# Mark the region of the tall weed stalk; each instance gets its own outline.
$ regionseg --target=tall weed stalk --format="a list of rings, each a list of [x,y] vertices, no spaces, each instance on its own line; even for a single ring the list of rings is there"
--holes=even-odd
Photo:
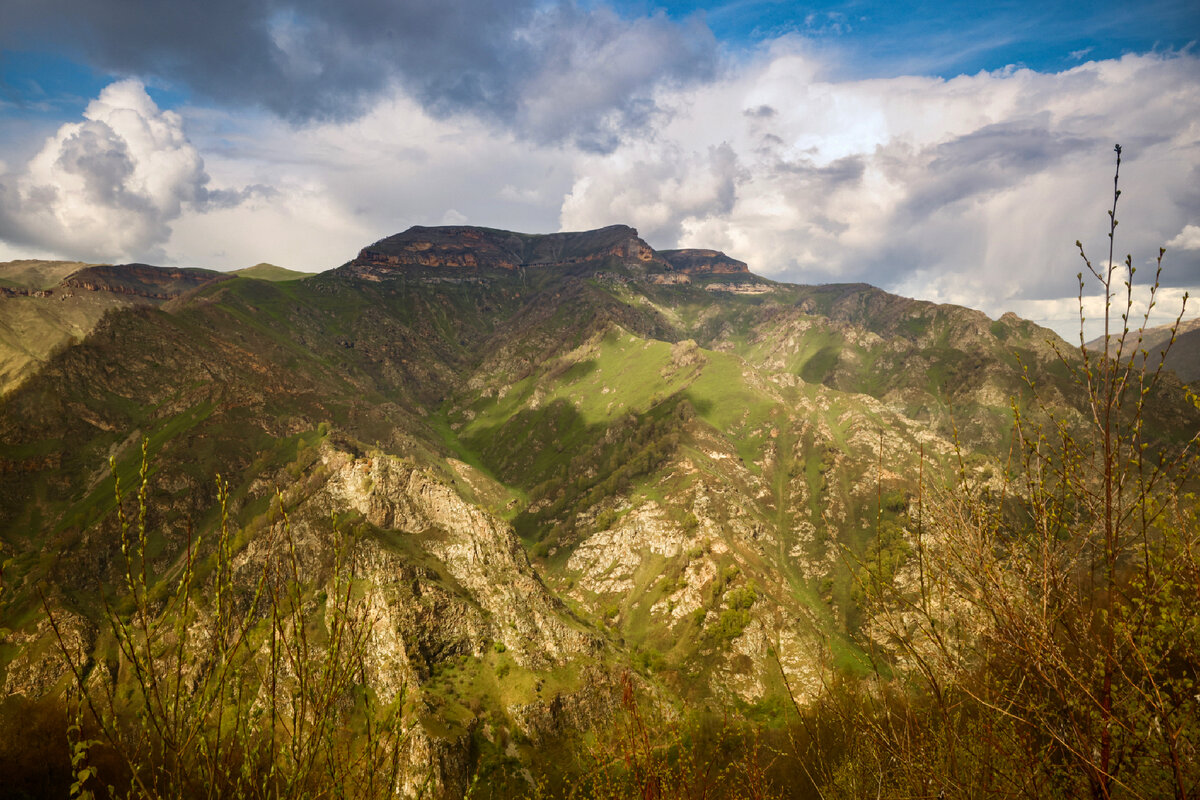
[[[950,485],[923,485],[916,513],[916,561],[894,580],[872,584],[871,646],[887,658],[847,716],[864,734],[832,782],[835,793],[920,797],[995,797],[1190,798],[1200,796],[1200,529],[1195,489],[1200,433],[1180,443],[1151,437],[1151,418],[1181,408],[1185,391],[1168,386],[1164,364],[1187,303],[1186,295],[1167,347],[1155,355],[1145,351],[1145,331],[1158,296],[1164,251],[1160,248],[1144,314],[1135,315],[1134,261],[1114,259],[1121,156],[1117,145],[1107,260],[1097,266],[1078,245],[1085,269],[1078,274],[1081,334],[1078,351],[1057,352],[1085,400],[1081,410],[1044,400],[1037,382],[1025,372],[1035,401],[1029,410],[1013,404],[1015,435],[1011,462],[998,483],[975,480],[964,468]],[[1104,339],[1098,351],[1084,346],[1083,311],[1089,284],[1105,296]]]
[[[148,556],[149,449],[143,441],[134,515],[127,514],[125,496],[112,461],[123,572],[122,596],[105,604],[108,626],[116,647],[116,670],[110,675],[85,668],[66,646],[57,621],[46,608],[84,710],[69,729],[75,782],[71,796],[90,797],[93,792],[128,798],[368,798],[393,796],[400,773],[404,736],[401,720],[404,692],[383,703],[367,683],[365,665],[373,620],[356,606],[353,541],[347,537],[339,543],[325,591],[314,594],[301,572],[296,542],[282,496],[277,493],[276,522],[254,543],[262,563],[237,558],[227,483],[218,476],[219,524],[208,552],[189,527],[186,548],[173,577],[155,580]],[[88,755],[99,747],[117,754],[123,774],[100,774]]]

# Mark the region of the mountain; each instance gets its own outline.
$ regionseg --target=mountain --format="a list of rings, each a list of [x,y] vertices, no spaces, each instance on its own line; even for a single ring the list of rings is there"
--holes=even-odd
[[[24,260],[0,263],[0,397],[10,391],[31,375],[63,347],[81,341],[110,310],[142,305],[158,306],[211,281],[227,279],[231,274],[259,280],[280,281],[303,279],[312,275],[263,263],[230,273],[194,268],[170,269],[141,264],[106,265],[65,262]]]
[[[418,226],[364,248],[347,268],[357,275],[370,275],[377,269],[382,274],[399,269],[433,267],[441,270],[458,269],[511,271],[526,267],[564,267],[569,265],[590,264],[610,260],[663,266],[662,261],[631,227],[614,225],[601,229],[584,232],[531,235],[484,228],[456,226],[433,228]]]
[[[71,262],[15,261],[0,264],[0,397],[10,391],[31,375],[63,347],[82,340],[110,310],[140,305],[159,305],[209,281],[225,277],[217,271],[192,269],[163,269],[142,264],[98,265]]]
[[[604,728],[622,702],[623,674],[664,708],[723,708],[782,725],[790,702],[813,704],[832,682],[871,672],[861,635],[872,614],[860,591],[864,576],[892,575],[912,549],[909,510],[941,475],[964,473],[988,486],[1006,466],[1014,405],[1032,421],[1049,404],[1070,425],[1088,410],[1063,360],[1076,357],[1053,333],[1009,314],[994,322],[980,311],[901,298],[862,284],[799,286],[766,281],[723,252],[704,250],[655,251],[628,226],[542,236],[457,226],[413,229],[374,243],[337,269],[286,282],[138,265],[86,268],[58,280],[55,293],[120,300],[69,345],[36,360],[0,400],[0,559],[3,563],[0,660],[6,697],[36,698],[66,685],[46,613],[52,614],[99,681],[123,681],[102,602],[122,585],[123,542],[109,458],[131,503],[145,441],[150,459],[146,492],[148,573],[152,583],[181,575],[197,536],[210,542],[227,515],[239,530],[235,562],[251,615],[249,575],[273,562],[272,537],[286,524],[306,602],[316,609],[337,593],[336,554],[353,545],[357,599],[373,616],[365,661],[372,692],[404,700],[406,788],[456,798],[483,774],[498,796],[528,789],[527,774],[564,775],[579,765],[570,737]],[[1162,448],[1200,428],[1200,412],[1167,386],[1147,416],[1147,444]]]
[[[77,270],[91,265],[81,262],[48,261],[34,260],[20,260],[0,263],[0,294],[9,295],[25,294],[51,288],[64,278]]]
[[[1126,356],[1145,350],[1148,355],[1150,367],[1157,366],[1165,350],[1164,368],[1172,370],[1184,383],[1193,383],[1200,380],[1200,318],[1182,321],[1173,332],[1171,324],[1146,329],[1139,344],[1135,337],[1130,339],[1127,348]],[[1105,349],[1102,335],[1084,345],[1089,350],[1100,352]],[[1114,338],[1109,341],[1108,352],[1111,357],[1117,357],[1120,343]]]

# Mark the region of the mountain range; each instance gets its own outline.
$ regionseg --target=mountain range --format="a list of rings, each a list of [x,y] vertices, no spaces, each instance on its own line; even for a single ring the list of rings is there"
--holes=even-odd
[[[864,284],[791,285],[758,277],[741,261],[713,250],[654,250],[629,226],[537,236],[475,227],[414,228],[367,246],[341,267],[310,276],[263,264],[239,272],[31,261],[0,264],[0,634],[0,678],[7,699],[61,693],[68,682],[47,618],[52,614],[97,680],[121,681],[102,602],[121,586],[122,538],[113,485],[136,486],[144,442],[151,462],[146,498],[150,582],[177,576],[194,538],[222,525],[222,479],[228,487],[225,512],[238,526],[236,568],[247,575],[272,555],[264,544],[284,508],[302,579],[315,596],[331,586],[335,542],[353,537],[361,602],[376,614],[368,646],[370,683],[383,696],[406,692],[406,790],[460,798],[480,775],[550,769],[570,735],[602,724],[620,699],[621,675],[629,675],[662,706],[731,708],[748,717],[774,718],[813,701],[842,675],[866,675],[873,667],[862,637],[872,614],[860,591],[864,575],[893,575],[912,549],[911,509],[940,481],[962,474],[987,487],[1011,464],[1014,409],[1034,421],[1049,407],[1068,427],[1090,413],[1069,369],[1083,357],[1052,332],[1026,320],[898,297]],[[1200,431],[1200,413],[1172,376],[1148,407],[1147,443],[1166,447]],[[1191,381],[1199,346],[1179,335],[1169,366]]]

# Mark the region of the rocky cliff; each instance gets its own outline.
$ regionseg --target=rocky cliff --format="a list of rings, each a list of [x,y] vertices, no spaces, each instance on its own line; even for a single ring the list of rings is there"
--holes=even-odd
[[[60,290],[72,289],[95,292],[108,292],[158,300],[171,299],[212,281],[229,279],[227,274],[212,270],[191,268],[164,268],[143,264],[123,264],[119,265],[98,265],[85,267],[67,276],[60,284]]]
[[[749,269],[746,263],[730,257],[719,251],[703,249],[678,249],[658,251],[659,255],[676,271],[691,275],[710,274],[730,275],[735,274],[749,274]]]
[[[591,231],[534,235],[468,226],[427,227],[415,226],[402,233],[382,240],[362,250],[357,258],[341,269],[358,276],[381,276],[393,271],[425,268],[511,271],[525,267],[553,268],[613,261],[620,263],[665,266],[661,259],[638,235],[636,229],[621,224]]]

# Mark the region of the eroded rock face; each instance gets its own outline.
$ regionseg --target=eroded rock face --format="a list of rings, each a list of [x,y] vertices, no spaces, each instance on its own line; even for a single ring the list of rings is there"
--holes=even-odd
[[[559,267],[589,263],[600,263],[612,259],[625,263],[642,264],[657,262],[662,266],[667,266],[638,235],[636,229],[621,224],[590,231],[534,235],[467,226],[422,227],[416,226],[361,250],[357,258],[342,269],[360,277],[378,278],[397,271],[418,268],[435,268],[512,271],[523,267]]]
[[[530,671],[548,670],[574,662],[590,663],[604,644],[543,585],[510,525],[468,502],[432,470],[393,456],[358,457],[326,442],[315,470],[325,478],[306,490],[295,487],[281,496],[288,509],[288,546],[262,526],[249,525],[251,540],[232,560],[235,585],[246,599],[253,595],[255,583],[272,562],[293,558],[299,579],[307,585],[334,591],[331,573],[335,543],[346,539],[330,535],[331,512],[343,519],[356,512],[378,532],[355,540],[351,565],[359,596],[353,609],[369,625],[363,661],[367,680],[382,702],[393,702],[402,692],[414,712],[407,723],[400,790],[405,797],[462,797],[469,784],[479,717],[449,726],[428,723],[439,718],[440,701],[427,689],[449,665],[477,661],[494,650]],[[597,669],[596,675],[570,689],[542,696],[540,692],[509,708],[509,723],[531,738],[590,726],[610,705],[611,677]],[[12,634],[8,642],[21,648],[5,672],[4,693],[40,698],[66,679],[67,669],[47,619],[34,630]],[[97,639],[96,627],[79,615],[57,609],[56,618],[64,645],[78,665],[90,665]],[[198,621],[194,634],[203,637],[205,625]]]
[[[72,289],[96,292],[108,292],[135,296],[155,300],[165,300],[175,298],[188,291],[210,282],[228,279],[232,276],[206,269],[174,268],[163,268],[144,264],[89,265],[66,277],[59,286],[63,290]]]
[[[658,505],[652,501],[632,511],[616,528],[595,533],[578,546],[571,555],[567,565],[568,569],[579,574],[583,583],[593,592],[626,594],[634,588],[633,574],[642,561],[645,553],[654,553],[669,557],[677,555],[689,540],[688,535],[669,519]]]
[[[83,617],[68,611],[59,604],[55,604],[51,611],[54,617],[54,624],[47,618],[42,618],[34,632],[14,632],[5,637],[8,644],[21,648],[15,658],[8,664],[4,684],[4,696],[19,695],[34,698],[46,695],[69,671],[63,648],[77,668],[86,671],[91,664],[91,653],[97,634],[95,626]]]
[[[523,547],[510,526],[462,499],[451,487],[434,479],[429,473],[395,457],[356,458],[328,447],[322,455],[331,476],[324,493],[331,506],[358,511],[373,525],[418,538],[418,546],[442,562],[456,583],[486,612],[487,618],[474,624],[486,626],[487,640],[501,642],[524,667],[539,668],[554,666],[598,648],[599,643],[546,588],[532,568]],[[383,565],[387,561],[386,553],[372,555]]]
[[[658,251],[658,254],[670,264],[675,271],[687,274],[749,274],[748,264],[730,257],[720,251],[704,249],[677,249]]]
[[[359,512],[371,525],[406,539],[402,544],[437,560],[424,565],[373,540],[363,541],[356,556],[357,575],[366,586],[360,607],[372,624],[367,657],[369,683],[387,700],[403,690],[421,695],[423,685],[442,665],[462,656],[480,657],[493,648],[502,648],[520,665],[533,670],[554,668],[599,652],[602,645],[543,584],[510,526],[470,503],[429,471],[392,456],[355,457],[326,444],[320,457],[330,476],[323,488],[297,511],[299,535],[304,536],[304,518],[317,519],[333,509]],[[468,789],[476,721],[463,730],[434,732],[419,719],[410,727],[401,793],[408,797],[461,797]],[[593,688],[606,683],[598,679],[587,682],[582,690],[544,698],[508,709],[514,722],[528,736],[586,727],[605,712],[605,699]]]

